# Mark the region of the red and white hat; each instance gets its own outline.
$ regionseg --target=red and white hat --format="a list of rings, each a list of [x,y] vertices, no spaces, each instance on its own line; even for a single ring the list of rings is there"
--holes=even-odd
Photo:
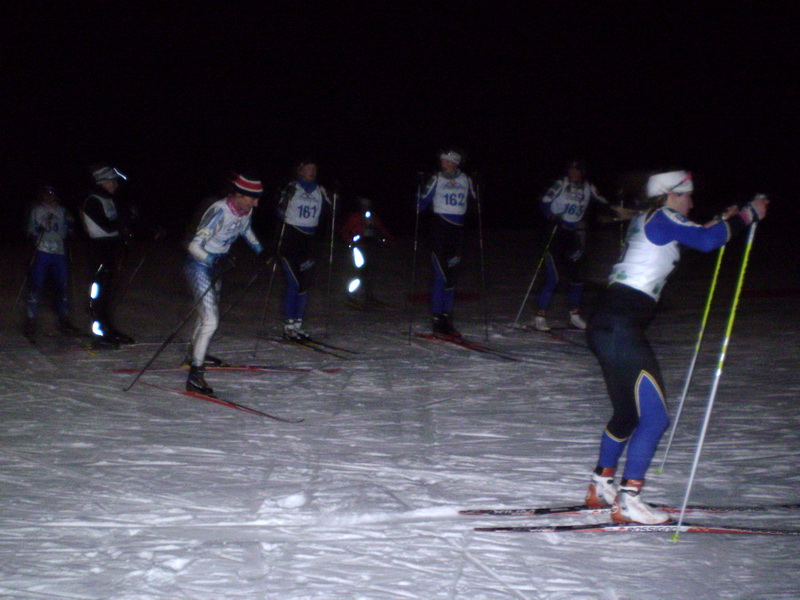
[[[263,193],[263,188],[262,183],[259,178],[253,175],[245,174],[239,174],[233,182],[236,192],[240,194],[250,196],[256,198],[260,197]]]

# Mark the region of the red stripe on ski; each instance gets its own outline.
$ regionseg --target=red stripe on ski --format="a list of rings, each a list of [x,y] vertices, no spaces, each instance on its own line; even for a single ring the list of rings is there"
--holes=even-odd
[[[585,514],[590,515],[611,513],[611,506],[596,508],[582,504],[580,505],[544,507],[464,509],[459,511],[459,515],[470,516],[501,517],[519,517]],[[746,513],[750,512],[757,513],[775,511],[800,509],[800,503],[788,503],[786,504],[744,505],[720,506],[693,504],[689,505],[686,512],[713,513]],[[653,507],[674,514],[680,513],[681,509],[667,505],[649,503]]]
[[[483,532],[512,533],[548,533],[581,532],[644,533],[672,533],[738,534],[761,535],[781,535],[800,536],[800,530],[761,528],[683,523],[680,527],[675,523],[668,523],[655,525],[637,524],[619,524],[612,522],[608,523],[567,525],[522,526],[510,527],[482,527],[474,528],[475,531]]]
[[[291,419],[275,416],[235,402],[185,390],[170,388],[147,382],[140,381],[142,384],[164,391],[203,400],[245,412],[251,414],[286,423],[300,423],[305,419]]]
[[[514,362],[520,362],[521,359],[511,356],[503,352],[482,344],[468,340],[462,337],[441,337],[431,334],[426,334],[416,333],[413,337],[429,341],[434,341],[449,344],[469,350],[488,355],[494,356],[501,359]]]

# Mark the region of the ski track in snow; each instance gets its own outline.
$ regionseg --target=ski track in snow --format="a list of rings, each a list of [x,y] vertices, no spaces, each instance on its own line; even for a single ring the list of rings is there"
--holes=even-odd
[[[610,409],[597,362],[586,349],[546,335],[509,329],[527,282],[518,279],[531,266],[495,259],[491,277],[506,285],[490,297],[491,322],[487,341],[480,302],[459,304],[458,323],[466,336],[523,359],[515,364],[447,345],[408,340],[408,312],[402,307],[356,313],[336,304],[331,314],[330,342],[362,353],[344,361],[277,344],[255,343],[251,323],[261,312],[266,283],[253,289],[223,323],[210,351],[234,361],[342,369],[339,373],[208,373],[220,396],[276,415],[305,418],[302,424],[277,423],[206,402],[141,386],[122,392],[133,376],[112,373],[114,368],[142,366],[156,349],[160,337],[179,320],[185,297],[172,291],[180,257],[167,255],[161,264],[145,266],[138,280],[153,284],[131,290],[120,310],[120,323],[137,323],[136,336],[155,342],[115,352],[87,350],[55,337],[33,349],[14,328],[0,331],[0,451],[0,597],[12,599],[326,599],[651,600],[669,598],[797,599],[800,595],[800,558],[795,537],[683,535],[676,544],[667,534],[509,534],[473,532],[472,527],[499,522],[457,515],[458,509],[472,507],[571,504],[581,501]],[[706,504],[797,502],[800,489],[800,368],[800,307],[795,299],[781,303],[779,327],[773,299],[742,299],[691,499]],[[718,357],[728,298],[711,315],[695,376],[663,475],[652,473],[663,457],[664,439],[647,482],[648,500],[681,503]],[[693,260],[701,275],[677,273],[649,333],[663,370],[673,415],[693,349],[711,257]],[[686,520],[800,529],[800,511],[769,514],[705,515]],[[181,388],[186,374],[162,372],[142,376],[162,386]],[[405,256],[398,255],[386,287],[404,291]],[[312,293],[309,327],[322,323],[324,291]],[[174,343],[158,359],[157,366],[178,365],[186,347]],[[248,275],[224,283],[223,308]],[[424,306],[412,306],[415,331],[426,328]],[[460,289],[480,289],[477,274],[465,273]],[[557,523],[581,523],[580,517],[562,516]],[[580,332],[564,332],[562,336],[583,342]],[[11,306],[15,285],[1,299]],[[531,523],[524,518],[503,520],[508,524]],[[731,276],[723,273],[722,295]]]

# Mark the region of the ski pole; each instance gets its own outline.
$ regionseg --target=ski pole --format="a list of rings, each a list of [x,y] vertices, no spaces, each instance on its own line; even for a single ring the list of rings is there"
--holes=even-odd
[[[414,232],[412,258],[411,273],[411,288],[409,297],[406,303],[409,321],[408,334],[409,343],[411,343],[413,328],[413,301],[416,285],[416,272],[418,245],[419,229],[419,208],[420,198],[422,191],[422,173],[418,173],[419,179],[418,178],[417,191],[415,201],[415,211]]]
[[[514,322],[511,328],[517,328],[519,320],[526,304],[535,282],[548,253],[558,227],[558,224],[554,224],[546,243],[535,271],[529,285]]]
[[[326,307],[326,313],[324,331],[324,337],[328,337],[328,328],[330,319],[332,292],[332,273],[334,244],[335,224],[338,194],[339,193],[334,192],[333,194],[332,207],[332,212],[328,264],[328,273]]]
[[[260,265],[256,270],[252,277],[244,287],[237,297],[221,315],[218,322],[221,323],[230,312],[235,308],[255,282],[260,275],[263,265]],[[272,262],[274,258],[270,257],[267,262],[268,263]]]
[[[692,487],[709,422],[721,376],[738,304],[751,249],[755,235],[757,223],[753,223],[749,231],[731,308],[719,357],[712,387],[710,392],[706,410],[699,437],[678,521],[676,532],[673,536],[673,540],[677,542],[679,530],[683,522],[689,501]]]
[[[68,275],[70,291],[69,306],[72,307],[76,303],[75,278],[75,266],[72,249],[72,245],[71,243],[67,246],[68,268]]]
[[[31,257],[26,268],[20,288],[11,309],[10,314],[15,312],[27,283],[30,276],[30,271],[36,260],[39,245],[45,232],[41,231],[37,237]]]
[[[271,292],[273,285],[276,270],[282,248],[282,244],[285,230],[285,221],[282,221],[272,265],[271,273],[269,278],[268,287],[265,299],[264,309],[262,312],[262,317],[260,323],[260,329],[263,330],[265,324],[269,301],[271,296]]]
[[[215,286],[223,272],[220,271],[213,276],[208,286],[202,294],[196,300],[186,315],[158,348],[151,358],[147,362],[134,377],[132,381],[122,390],[126,392],[130,390],[144,373],[153,363],[157,358],[170,343],[192,316],[196,309],[203,301],[205,297],[212,289]]]
[[[482,219],[481,200],[479,184],[476,184],[476,201],[478,217],[479,253],[481,276],[482,298],[484,317],[484,325],[485,333],[484,337],[487,341],[489,338],[488,305],[486,282],[484,252],[484,245]]]
[[[120,304],[129,291],[131,284],[148,257],[152,249],[152,247],[143,253],[139,261],[129,277],[121,288],[122,291],[118,294],[116,300],[117,304]]]
[[[277,264],[280,260],[280,252],[281,252],[285,229],[285,220],[282,220],[275,253],[272,259],[272,267],[270,275],[262,313],[262,315],[259,327],[259,331],[263,331],[264,329],[268,309],[277,266]],[[255,345],[251,355],[253,356],[257,355],[260,339],[257,335]]]
[[[13,314],[16,310],[17,305],[18,305],[29,278],[29,272],[31,267],[33,263],[33,258],[28,265],[25,272],[24,276],[17,295],[11,309],[10,314],[14,315]]]
[[[698,335],[679,403],[670,434],[661,464],[655,473],[662,473],[665,465],[671,446],[681,415],[693,374],[701,346],[711,306],[715,291],[721,264],[725,249],[723,245],[719,250],[715,267],[704,310]]]
[[[625,222],[621,220],[619,224],[619,241],[620,249],[624,249],[625,245]],[[624,197],[621,188],[619,194],[619,206],[620,212],[624,207]]]
[[[136,266],[121,289],[122,291],[117,294],[116,303],[120,304],[129,291],[132,283],[134,279],[152,253],[155,247],[153,244],[159,240],[162,234],[159,231],[155,236],[151,244],[142,255]]]

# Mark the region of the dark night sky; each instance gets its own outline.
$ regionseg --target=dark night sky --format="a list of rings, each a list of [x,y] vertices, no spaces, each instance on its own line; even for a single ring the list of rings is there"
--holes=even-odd
[[[529,203],[572,156],[583,156],[602,191],[614,198],[622,172],[680,165],[696,172],[698,202],[719,203],[726,194],[737,201],[760,189],[785,197],[795,194],[798,151],[798,14],[791,3],[696,3],[689,11],[674,3],[553,2],[534,9],[530,3],[458,4],[289,2],[279,8],[222,1],[199,9],[200,3],[61,2],[37,11],[34,5],[3,9],[2,167],[0,171],[0,201],[11,210],[29,201],[37,178],[49,179],[74,203],[81,195],[91,161],[110,162],[132,176],[127,195],[163,220],[184,220],[186,208],[219,186],[230,169],[255,167],[272,190],[286,182],[293,160],[309,152],[319,157],[323,182],[339,181],[344,194],[367,193],[400,222],[410,219],[415,170],[434,170],[439,149],[452,143],[463,148],[469,158],[464,168],[481,172],[489,223],[527,223]]]

